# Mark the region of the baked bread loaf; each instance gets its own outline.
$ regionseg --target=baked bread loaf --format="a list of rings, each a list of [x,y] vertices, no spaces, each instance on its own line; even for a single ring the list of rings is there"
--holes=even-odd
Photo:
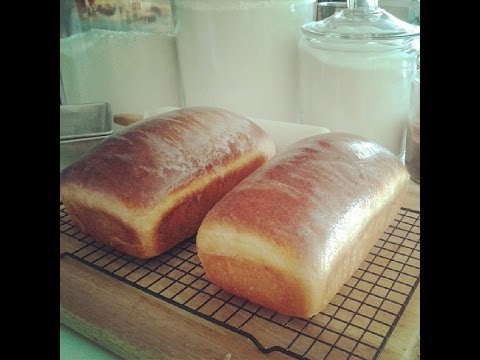
[[[211,207],[244,178],[276,154],[273,142],[261,128],[246,118],[221,109],[202,107],[192,107],[169,112],[130,126],[124,131],[106,139],[83,158],[62,171],[60,179],[60,195],[66,209],[75,225],[82,231],[97,240],[138,258],[147,258],[156,256],[196,233],[201,222]]]
[[[197,249],[199,258],[208,278],[216,285],[234,294],[284,314],[302,317],[310,317],[322,311],[362,262],[376,241],[392,221],[408,188],[409,176],[403,164],[385,148],[356,136],[343,133],[326,133],[301,140],[286,149],[242,182],[213,207],[202,223],[197,235]]]

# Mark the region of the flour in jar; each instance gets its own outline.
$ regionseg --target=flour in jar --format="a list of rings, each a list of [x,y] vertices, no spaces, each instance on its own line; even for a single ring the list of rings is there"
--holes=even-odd
[[[411,81],[415,67],[416,56],[414,52],[391,51],[383,49],[381,45],[369,51],[352,51],[346,44],[344,48],[328,49],[315,48],[306,38],[299,41],[300,65],[300,123],[322,126],[334,131],[347,132],[363,136],[384,146],[401,158],[405,150],[404,139],[409,116]]]
[[[180,106],[175,38],[169,34],[141,32],[129,32],[95,29],[84,33],[79,33],[66,38],[60,39],[60,47],[61,75],[67,104],[75,104],[95,102],[110,102],[113,113],[136,113],[143,114],[147,111],[165,106]]]
[[[175,4],[177,45],[180,69],[186,106],[204,105],[221,107],[247,116],[281,121],[296,122],[298,115],[298,52],[297,43],[301,36],[301,26],[315,18],[315,0],[177,0]]]

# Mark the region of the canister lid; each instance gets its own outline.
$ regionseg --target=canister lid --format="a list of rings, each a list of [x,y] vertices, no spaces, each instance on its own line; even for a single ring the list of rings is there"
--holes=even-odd
[[[378,0],[347,0],[347,8],[340,11],[331,16],[319,21],[307,23],[303,27],[303,31],[306,36],[316,38],[320,40],[325,39],[325,37],[355,40],[391,40],[414,37],[420,35],[420,27],[416,25],[410,24],[397,18],[386,11],[378,7]]]

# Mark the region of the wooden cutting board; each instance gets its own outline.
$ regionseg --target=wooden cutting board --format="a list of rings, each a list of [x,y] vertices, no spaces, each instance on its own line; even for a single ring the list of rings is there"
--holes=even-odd
[[[261,353],[249,339],[166,302],[160,300],[144,292],[73,259],[66,257],[60,259],[60,310],[62,323],[123,358],[132,359],[257,359],[265,358],[282,359],[292,358],[276,351],[267,355]],[[420,287],[418,286],[383,350],[380,359],[417,359],[419,343],[419,309]],[[409,208],[419,210],[419,186],[411,181],[409,192],[403,206]],[[78,240],[61,233],[60,240],[60,253],[71,252],[78,248]],[[277,130],[279,138],[285,135]],[[292,132],[290,128],[284,130]]]

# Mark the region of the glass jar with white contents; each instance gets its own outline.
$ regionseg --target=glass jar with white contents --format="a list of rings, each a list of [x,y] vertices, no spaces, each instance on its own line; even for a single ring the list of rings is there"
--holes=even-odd
[[[221,107],[251,117],[290,122],[296,122],[298,115],[297,85],[298,75],[298,42],[301,36],[301,25],[315,20],[316,0],[174,0],[175,32],[185,105],[190,106],[203,105]]]
[[[98,0],[94,1],[76,0],[60,0],[60,66],[63,95],[62,103],[70,105],[75,104],[109,102],[113,113],[135,113],[143,115],[165,106],[182,106],[178,81],[177,57],[173,29],[173,18],[169,0]]]
[[[378,7],[378,0],[347,0],[347,8],[321,21],[308,23],[303,26],[303,37],[299,43],[299,85],[300,123],[323,126],[331,130],[351,133],[363,136],[384,146],[403,159],[405,154],[405,134],[409,117],[411,81],[416,68],[416,61],[419,51],[418,37],[420,33],[419,26],[409,24],[395,17]]]

